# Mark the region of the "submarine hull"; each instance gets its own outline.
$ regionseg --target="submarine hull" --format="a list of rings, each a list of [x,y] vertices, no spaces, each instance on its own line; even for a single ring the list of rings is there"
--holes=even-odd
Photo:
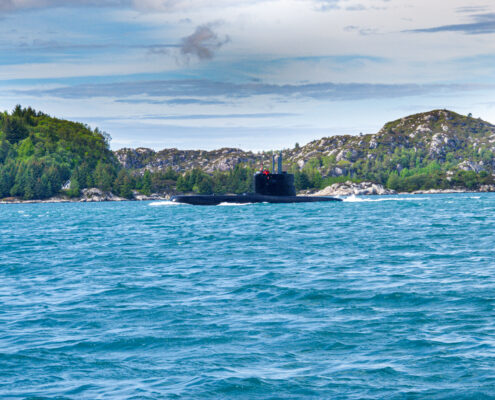
[[[319,202],[342,201],[342,199],[333,197],[315,196],[277,196],[257,194],[246,194],[242,195],[180,195],[172,197],[171,201],[179,203],[182,203],[194,205],[217,205],[223,203],[234,203],[238,204],[257,203],[298,203]]]

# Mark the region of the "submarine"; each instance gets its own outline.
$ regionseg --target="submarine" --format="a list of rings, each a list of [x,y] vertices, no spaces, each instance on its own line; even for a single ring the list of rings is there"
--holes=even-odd
[[[294,175],[282,170],[282,153],[279,154],[278,161],[278,169],[277,173],[272,173],[268,170],[263,168],[254,174],[254,193],[247,193],[239,195],[178,195],[171,198],[171,202],[183,203],[193,205],[218,205],[222,203],[233,203],[237,204],[258,203],[298,203],[319,202],[342,201],[342,199],[326,196],[297,196],[294,181]],[[272,171],[275,171],[275,155],[272,158]]]

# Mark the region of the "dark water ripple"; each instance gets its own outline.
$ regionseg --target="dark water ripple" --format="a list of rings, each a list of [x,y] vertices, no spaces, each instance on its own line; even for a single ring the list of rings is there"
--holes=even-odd
[[[0,399],[158,399],[169,398],[234,399],[321,398],[344,399],[495,399],[495,194],[476,195],[441,195],[369,199],[379,201],[286,205],[261,205],[205,207],[155,205],[140,203],[0,205]]]

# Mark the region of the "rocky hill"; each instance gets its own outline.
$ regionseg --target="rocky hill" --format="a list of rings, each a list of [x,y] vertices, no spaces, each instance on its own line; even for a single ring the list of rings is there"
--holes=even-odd
[[[177,172],[183,172],[197,168],[209,173],[216,171],[226,171],[234,169],[236,165],[241,164],[253,165],[262,161],[263,155],[232,148],[224,148],[217,150],[210,151],[198,150],[190,150],[166,149],[156,152],[147,148],[139,148],[135,149],[125,148],[115,152],[118,160],[124,168],[144,171],[149,170],[153,172],[161,171],[170,168]]]
[[[64,197],[84,200],[149,197],[153,198],[178,193],[244,193],[252,190],[254,172],[262,165],[270,167],[272,156],[270,152],[256,153],[227,148],[212,151],[167,149],[157,152],[144,148],[109,151],[107,134],[79,123],[55,118],[29,108],[16,107],[12,112],[0,113],[0,198],[10,202]],[[284,157],[284,169],[294,174],[296,190],[315,192],[335,184],[333,191],[378,192],[389,190],[400,192],[431,191],[495,190],[495,126],[484,121],[445,110],[436,110],[410,116],[388,123],[376,134],[325,137],[302,146],[282,150]]]
[[[495,167],[494,159],[495,145],[495,126],[487,122],[446,110],[435,110],[429,112],[412,115],[386,124],[378,133],[357,136],[347,135],[327,137],[311,142],[304,146],[283,150],[285,168],[292,171],[309,169],[318,171],[323,178],[344,176],[361,177],[379,174],[378,179],[371,179],[384,182],[390,172],[395,171],[400,175],[404,169],[424,168],[432,162],[438,163],[447,171],[461,170],[478,172],[485,171],[492,172]],[[147,170],[154,172],[170,168],[179,173],[198,168],[208,173],[232,170],[238,163],[258,168],[263,160],[266,167],[271,161],[271,152],[254,153],[232,148],[227,148],[211,151],[166,149],[158,152],[144,148],[118,150],[115,154],[122,165],[126,168],[143,172]],[[387,172],[386,176],[380,173],[380,169]]]

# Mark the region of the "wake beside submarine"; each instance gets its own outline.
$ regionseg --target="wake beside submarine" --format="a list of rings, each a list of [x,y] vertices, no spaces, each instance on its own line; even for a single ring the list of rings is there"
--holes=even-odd
[[[294,175],[282,170],[282,153],[279,154],[278,161],[278,173],[270,173],[266,168],[254,174],[254,193],[238,195],[178,195],[171,198],[171,202],[184,203],[192,205],[217,205],[223,203],[237,203],[241,204],[252,203],[297,203],[318,202],[343,201],[339,198],[322,196],[297,196],[294,184]],[[273,156],[273,172],[275,169],[275,156]]]

